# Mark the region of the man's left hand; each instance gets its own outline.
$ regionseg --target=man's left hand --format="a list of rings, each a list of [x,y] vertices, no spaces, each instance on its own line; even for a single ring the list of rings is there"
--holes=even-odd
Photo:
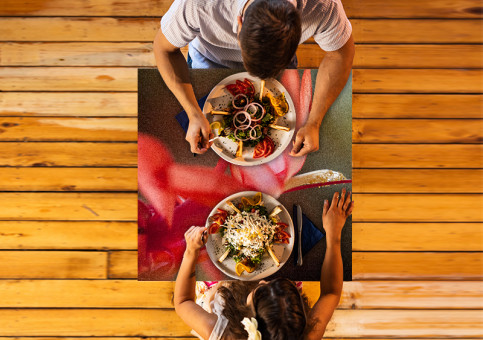
[[[319,148],[319,128],[317,125],[307,124],[300,128],[296,136],[293,147],[290,153],[291,156],[298,157],[303,156],[311,152],[317,151]]]

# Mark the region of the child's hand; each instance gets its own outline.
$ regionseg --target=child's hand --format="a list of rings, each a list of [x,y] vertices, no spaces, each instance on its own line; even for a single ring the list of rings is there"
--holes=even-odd
[[[346,198],[346,190],[347,189],[343,188],[340,197],[338,192],[334,193],[332,201],[329,208],[329,202],[326,200],[324,201],[323,214],[322,218],[323,222],[323,226],[326,232],[326,236],[328,241],[340,242],[341,232],[345,222],[347,218],[352,212],[354,204],[351,200],[351,194],[350,191]]]
[[[204,245],[206,241],[206,232],[207,228],[198,226],[191,226],[186,232],[184,236],[186,241],[186,252],[193,254],[196,254]]]

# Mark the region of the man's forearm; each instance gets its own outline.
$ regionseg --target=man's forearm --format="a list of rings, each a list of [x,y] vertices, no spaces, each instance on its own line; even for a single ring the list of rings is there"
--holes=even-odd
[[[341,254],[340,235],[338,236],[326,235],[327,243],[326,252],[321,272],[321,282],[320,280],[321,295],[331,294],[340,295],[342,290],[343,282],[343,266]]]
[[[200,109],[197,102],[190,80],[188,66],[186,61],[180,50],[172,51],[173,52],[164,51],[160,48],[157,36],[154,45],[154,52],[158,69],[165,83],[178,100],[189,116],[200,113]],[[162,33],[159,31],[158,35]]]
[[[187,300],[195,300],[195,287],[196,283],[195,272],[196,263],[198,255],[198,252],[193,253],[188,251],[185,251],[181,265],[176,280],[174,294],[174,302],[175,306]]]
[[[354,52],[353,47],[353,41],[351,37],[344,47],[340,51],[328,52],[322,61],[319,67],[315,85],[314,96],[310,113],[307,121],[307,125],[320,126],[327,111],[343,89],[351,72]]]

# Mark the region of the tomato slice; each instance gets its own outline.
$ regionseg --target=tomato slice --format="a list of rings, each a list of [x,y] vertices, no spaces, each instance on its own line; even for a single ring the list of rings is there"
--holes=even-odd
[[[234,96],[238,94],[239,93],[238,90],[238,86],[235,84],[229,84],[224,87]]]
[[[281,239],[288,238],[286,239],[290,238],[290,234],[289,234],[286,232],[282,230],[277,233],[277,234],[280,239]]]
[[[266,152],[267,144],[264,138],[263,140],[258,143],[255,148],[253,158],[259,158],[264,157],[264,156]]]
[[[265,136],[264,140],[265,140],[267,144],[266,151],[264,155],[264,157],[266,157],[270,155],[274,152],[275,148],[274,142],[273,141],[270,137],[266,136]]]
[[[210,235],[211,234],[216,234],[218,231],[220,227],[220,225],[216,223],[212,223],[209,227],[208,231]]]
[[[220,214],[225,220],[228,214],[228,212],[222,209],[218,208],[217,207],[218,214]]]
[[[248,87],[248,91],[247,95],[253,96],[255,94],[255,90],[254,86],[252,82],[246,78],[245,77],[244,82],[247,86]]]

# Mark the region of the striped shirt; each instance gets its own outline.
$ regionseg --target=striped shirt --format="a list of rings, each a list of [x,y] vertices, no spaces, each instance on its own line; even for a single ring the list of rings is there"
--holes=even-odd
[[[161,18],[161,30],[169,42],[173,45],[180,48],[189,44],[189,53],[192,59],[192,68],[212,68],[216,67],[243,68],[241,51],[237,39],[237,33],[238,29],[237,16],[241,16],[244,7],[248,0],[175,0],[165,15]],[[352,30],[351,24],[347,18],[340,0],[298,0],[298,8],[301,14],[302,32],[300,44],[313,36],[318,45],[325,51],[333,51],[342,47],[350,37]]]

